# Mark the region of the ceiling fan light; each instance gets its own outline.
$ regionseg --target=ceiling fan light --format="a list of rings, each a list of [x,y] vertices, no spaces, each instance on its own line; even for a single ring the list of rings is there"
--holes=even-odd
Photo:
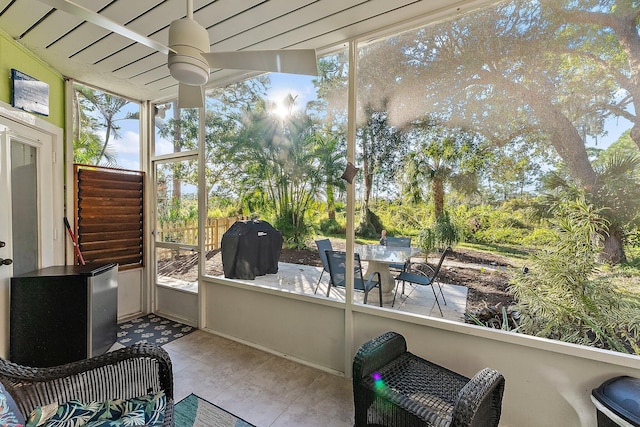
[[[173,62],[169,64],[170,74],[178,81],[189,85],[198,86],[204,85],[207,81],[209,76],[209,69],[204,69],[195,64],[184,62]]]
[[[209,38],[207,30],[192,19],[188,18],[182,18],[172,22],[169,29],[169,47],[171,50],[168,56],[168,65],[171,75],[180,82],[194,86],[200,86],[207,82],[209,75],[209,66],[205,59],[202,57],[202,53],[209,51]]]

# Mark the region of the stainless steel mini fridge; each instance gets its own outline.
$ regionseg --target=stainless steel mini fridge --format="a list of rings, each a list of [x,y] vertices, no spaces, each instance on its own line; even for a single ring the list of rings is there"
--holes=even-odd
[[[117,280],[118,268],[117,264],[88,265],[51,266],[11,278],[10,337],[9,360],[19,364],[37,367],[48,367],[88,358],[105,353],[117,340]]]

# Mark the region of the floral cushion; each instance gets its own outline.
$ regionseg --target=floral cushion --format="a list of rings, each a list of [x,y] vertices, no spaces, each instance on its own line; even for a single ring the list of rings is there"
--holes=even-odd
[[[13,399],[0,382],[0,426],[7,427],[23,427],[25,423],[24,417],[18,409]]]
[[[47,427],[113,427],[142,425],[153,427],[162,427],[166,405],[166,397],[163,391],[156,394],[152,394],[127,400],[110,400],[103,402],[84,403],[74,400],[58,406],[57,404],[36,408],[29,418],[26,427],[42,426]]]

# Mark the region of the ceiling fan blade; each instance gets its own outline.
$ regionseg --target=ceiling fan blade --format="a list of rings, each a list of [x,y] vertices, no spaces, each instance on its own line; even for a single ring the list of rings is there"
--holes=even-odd
[[[203,53],[203,55],[209,64],[211,68],[229,69],[274,72],[309,75],[318,75],[316,52],[314,49],[293,49],[291,50],[265,50]]]
[[[202,86],[196,86],[188,85],[183,83],[179,83],[178,96],[178,108],[199,108],[203,107],[204,102],[203,101],[204,95]]]
[[[58,10],[61,10],[84,20],[121,35],[132,40],[142,44],[164,54],[168,54],[171,49],[163,44],[133,31],[114,21],[69,0],[38,0]]]

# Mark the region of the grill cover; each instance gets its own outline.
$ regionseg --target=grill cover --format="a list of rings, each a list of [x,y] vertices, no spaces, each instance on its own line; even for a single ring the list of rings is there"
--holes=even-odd
[[[221,250],[224,274],[226,278],[246,279],[253,280],[257,275],[274,274],[278,272],[278,261],[282,248],[283,239],[282,234],[267,222],[258,220],[251,221],[237,221],[224,233],[221,243]]]

